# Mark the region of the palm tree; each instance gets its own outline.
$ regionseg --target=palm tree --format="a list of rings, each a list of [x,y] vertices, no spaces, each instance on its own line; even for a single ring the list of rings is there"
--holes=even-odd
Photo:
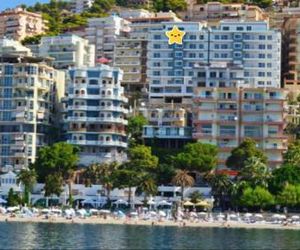
[[[155,195],[157,192],[157,186],[153,178],[147,175],[143,178],[143,179],[139,186],[141,190],[144,194],[144,201],[146,202],[148,196],[151,195]]]
[[[37,175],[34,169],[23,169],[18,173],[17,178],[18,183],[22,183],[24,186],[24,201],[26,204],[30,204],[30,194],[37,180]]]
[[[178,170],[173,178],[172,182],[173,184],[181,187],[181,201],[185,200],[184,199],[184,191],[185,187],[190,187],[194,185],[195,181],[193,177],[189,175],[188,171],[186,170]]]
[[[239,179],[247,181],[254,187],[259,186],[266,188],[267,188],[268,184],[268,181],[271,176],[270,171],[269,172],[267,165],[262,162],[261,162],[259,158],[255,157],[251,157],[246,161],[245,166],[242,170],[239,175]]]
[[[220,174],[210,173],[209,174],[205,176],[205,178],[209,185],[211,186],[213,195],[214,195],[218,203],[223,207],[223,205],[224,197],[229,195],[231,191],[233,183],[230,179],[228,175],[224,174]]]
[[[67,186],[68,184],[69,196],[69,203],[72,207],[73,202],[72,189],[72,185],[75,181],[78,176],[84,172],[84,170],[82,169],[75,170],[71,169],[69,171],[68,169],[68,174],[67,174],[68,176],[66,180]]]

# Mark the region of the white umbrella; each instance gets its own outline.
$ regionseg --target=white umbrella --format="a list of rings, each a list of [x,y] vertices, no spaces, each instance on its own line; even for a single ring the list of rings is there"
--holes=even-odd
[[[152,216],[156,216],[158,214],[154,211],[150,211],[149,215],[150,214]]]
[[[138,216],[138,213],[136,212],[131,212],[130,215],[133,216]]]
[[[46,214],[50,212],[50,210],[48,209],[43,209],[40,211],[44,214]]]
[[[5,208],[1,207],[0,208],[0,213],[5,214],[7,212]]]
[[[109,210],[102,209],[98,211],[100,212],[99,213],[105,214],[109,214],[112,212]]]
[[[15,207],[17,206],[13,207],[9,207],[7,208],[7,212],[14,212],[20,209],[18,208],[20,207]]]
[[[205,212],[199,212],[198,215],[207,215],[207,213]]]
[[[298,215],[295,215],[290,218],[294,220],[299,220],[300,218]]]
[[[277,219],[281,217],[281,215],[277,214],[275,214],[271,217],[275,219],[276,218]]]
[[[193,212],[191,212],[190,215],[192,217],[197,217],[197,213]]]
[[[81,209],[76,212],[81,216],[85,216],[86,214],[86,210],[85,209]]]
[[[155,201],[151,200],[150,200],[146,203],[149,205],[155,205],[156,204]]]
[[[143,205],[143,202],[139,201],[140,200],[137,200],[133,201],[133,204],[136,205]]]
[[[252,214],[251,213],[247,213],[243,216],[248,217],[252,217]]]
[[[255,214],[254,216],[257,218],[263,218],[263,215],[261,214]]]
[[[225,215],[220,213],[220,214],[217,215],[218,218],[225,218]]]
[[[157,203],[159,206],[172,206],[172,203],[168,202],[164,200],[161,201]]]
[[[128,202],[122,199],[120,199],[112,203],[119,205],[121,204],[128,205]]]
[[[0,199],[0,204],[6,204],[7,202],[7,201],[1,198]]]
[[[166,217],[166,213],[163,211],[159,211],[159,216],[164,217]]]
[[[229,217],[232,218],[236,218],[238,216],[234,214],[230,214]]]

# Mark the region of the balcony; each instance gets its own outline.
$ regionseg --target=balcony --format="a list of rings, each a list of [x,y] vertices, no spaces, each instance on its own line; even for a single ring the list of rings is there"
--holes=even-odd
[[[123,108],[125,107],[108,106],[96,106],[78,105],[68,106],[68,109],[71,110],[76,110],[93,111],[112,111],[119,112],[127,114],[128,113],[128,109]]]
[[[15,151],[14,156],[20,158],[25,158],[26,156],[25,152],[16,152]]]
[[[192,137],[192,129],[189,127],[166,127],[168,126],[163,127],[145,126],[144,125],[143,133],[143,137],[146,138],[168,138],[187,139],[191,139]]]
[[[68,143],[76,145],[83,145],[100,146],[109,146],[122,147],[126,148],[127,147],[127,143],[126,142],[118,141],[103,141],[97,140],[99,141],[93,140],[68,140]]]
[[[68,117],[68,121],[72,121],[89,122],[96,122],[113,123],[121,123],[125,125],[129,124],[128,123],[128,121],[122,118],[106,117],[80,117],[70,116],[72,117]]]

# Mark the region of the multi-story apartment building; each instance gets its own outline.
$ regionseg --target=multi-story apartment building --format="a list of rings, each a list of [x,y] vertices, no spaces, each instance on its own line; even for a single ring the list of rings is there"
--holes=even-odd
[[[44,33],[47,29],[46,22],[42,19],[42,15],[40,14],[30,12],[18,7],[14,9],[9,9],[5,10],[0,13],[0,38],[4,38],[4,37],[20,41],[27,36],[32,36]]]
[[[226,160],[230,154],[231,150],[236,147],[246,138],[251,138],[257,141],[257,147],[263,150],[267,154],[269,166],[276,167],[282,163],[282,152],[287,149],[287,137],[283,135],[283,130],[285,126],[284,104],[285,98],[285,90],[278,88],[258,88],[251,83],[246,83],[246,78],[244,75],[244,68],[239,65],[224,63],[199,64],[195,69],[194,86],[193,111],[193,138],[199,141],[217,145],[219,149],[219,167],[224,167]]]
[[[282,79],[283,87],[288,89],[294,93],[300,93],[300,33],[299,35],[300,29],[300,15],[297,17],[292,17],[286,18],[284,22],[282,31],[283,35],[282,50]]]
[[[102,65],[98,67],[82,68],[74,68],[69,71],[68,112],[68,142],[81,147],[80,158],[80,163],[85,166],[92,163],[108,161],[122,161],[126,159],[126,155],[124,152],[127,146],[125,127],[127,124],[126,115],[128,111],[125,106],[128,100],[124,95],[123,87],[121,87],[122,71],[118,68],[112,68],[106,65]]]
[[[3,54],[0,59],[0,153],[0,168],[11,166],[16,169],[21,169],[27,167],[32,162],[34,162],[39,148],[49,143],[51,139],[51,128],[55,123],[53,115],[53,111],[57,107],[57,103],[64,94],[64,81],[65,77],[63,72],[57,71],[53,68],[49,66],[51,62],[47,59],[26,56]]]
[[[19,56],[23,55],[26,56],[31,56],[32,54],[30,49],[24,46],[19,42],[14,40],[3,38],[5,39],[0,39],[0,53],[1,55],[10,54],[10,55],[13,54]]]
[[[130,32],[124,34],[116,39],[115,54],[115,58],[114,65],[121,68],[124,72],[124,75],[122,83],[128,93],[141,92],[145,93],[148,88],[146,72],[147,74],[147,55],[148,33],[150,29],[154,29],[161,25],[162,22],[175,21],[180,21],[173,12],[165,12],[153,13],[143,10],[134,10],[132,11],[125,11],[120,13],[120,16],[129,21]]]
[[[95,0],[72,0],[71,3],[71,8],[72,12],[77,13],[81,13],[87,10],[92,7],[93,4]]]
[[[113,62],[114,58],[115,42],[118,36],[125,32],[125,33],[129,31],[128,21],[124,19],[114,15],[113,16],[102,18],[92,18],[88,20],[88,24],[85,30],[85,37],[90,43],[95,45],[95,54],[96,58],[95,59],[96,63],[101,63],[104,59],[106,63],[107,62]]]
[[[58,35],[60,36],[47,37],[43,37],[39,46],[38,47],[38,54],[43,57],[45,56],[52,57],[56,60],[53,61],[53,66],[58,69],[67,69],[71,67],[83,67],[85,66],[90,67],[94,66],[95,50],[95,46],[90,44],[87,40],[78,36],[74,35]]]
[[[184,20],[189,21],[206,21],[209,26],[213,26],[218,25],[221,20],[232,20],[237,21],[241,20],[248,21],[268,21],[269,19],[268,14],[263,10],[257,6],[238,3],[230,3],[226,4],[218,2],[209,2],[205,4],[198,4],[196,0],[189,0],[187,6],[187,10],[179,14]]]
[[[267,22],[238,22],[222,21],[218,27],[209,29],[200,23],[192,22],[163,23],[161,28],[150,31],[148,47],[148,68],[147,73],[149,84],[149,100],[152,105],[159,105],[163,103],[173,103],[182,106],[190,106],[193,93],[193,68],[195,63],[224,62],[232,63],[243,66],[244,70],[245,84],[251,83],[255,87],[269,87],[280,88],[281,34],[277,31],[269,29]],[[187,33],[183,38],[183,45],[169,45],[165,32],[173,28],[174,24]]]

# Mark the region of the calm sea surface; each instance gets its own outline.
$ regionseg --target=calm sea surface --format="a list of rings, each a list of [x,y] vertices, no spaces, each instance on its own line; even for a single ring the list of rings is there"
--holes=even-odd
[[[164,227],[131,226],[121,225],[80,225],[76,224],[16,223],[0,223],[0,249],[101,249],[208,249],[273,249],[300,249],[300,231],[286,230],[270,230],[207,228],[186,228]]]

